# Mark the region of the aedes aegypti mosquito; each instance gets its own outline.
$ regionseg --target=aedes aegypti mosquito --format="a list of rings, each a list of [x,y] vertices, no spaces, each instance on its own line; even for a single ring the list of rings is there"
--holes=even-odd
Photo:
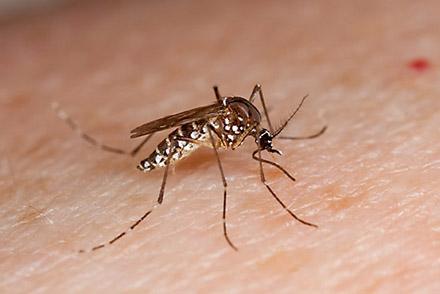
[[[76,123],[62,110],[55,103],[53,106],[59,117],[63,120],[84,139],[93,145],[107,151],[120,154],[136,155],[154,133],[172,128],[177,128],[158,144],[156,149],[146,158],[140,162],[137,168],[145,173],[157,168],[164,168],[162,181],[156,206],[162,203],[166,184],[169,166],[188,156],[197,149],[203,146],[213,148],[223,184],[223,234],[228,244],[235,250],[237,249],[228,236],[226,225],[227,184],[219,155],[217,149],[235,149],[241,145],[246,138],[250,136],[255,139],[257,148],[252,154],[252,158],[259,162],[260,178],[262,182],[274,198],[288,214],[301,223],[308,226],[317,227],[316,225],[303,220],[294,214],[280,199],[266,181],[263,164],[268,164],[274,166],[286,175],[291,181],[296,179],[277,163],[262,158],[261,152],[265,151],[281,155],[282,153],[273,147],[272,142],[274,138],[293,140],[316,138],[325,132],[326,126],[314,135],[302,137],[279,136],[283,130],[301,107],[308,95],[304,96],[298,106],[286,120],[278,128],[274,129],[269,117],[261,86],[256,84],[248,100],[238,96],[221,96],[217,86],[213,87],[216,98],[216,102],[207,106],[199,107],[151,121],[131,130],[131,138],[146,136],[144,140],[130,152],[102,144],[82,131]],[[150,209],[126,230],[107,242],[91,248],[90,251],[94,251],[114,243],[136,227],[154,210]],[[269,129],[263,128],[261,124],[262,116],[259,111],[253,103],[258,93]]]

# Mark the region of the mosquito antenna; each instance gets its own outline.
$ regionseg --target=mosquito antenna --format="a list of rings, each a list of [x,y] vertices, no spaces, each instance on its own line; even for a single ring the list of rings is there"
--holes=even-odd
[[[289,122],[295,115],[298,112],[305,100],[309,95],[307,93],[302,99],[300,103],[295,110],[289,117],[287,120],[285,120],[283,124],[277,129],[273,135],[273,137],[275,137],[282,132],[282,130],[286,127]]]
[[[279,139],[292,140],[303,140],[316,138],[320,136],[327,130],[327,126],[324,126],[320,131],[314,134],[307,136],[300,136],[296,137],[288,136],[280,136]]]

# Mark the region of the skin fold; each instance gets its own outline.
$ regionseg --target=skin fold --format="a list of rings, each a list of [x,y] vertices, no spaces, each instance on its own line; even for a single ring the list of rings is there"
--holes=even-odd
[[[435,293],[440,291],[440,124],[439,51],[440,1],[395,1],[75,1],[56,7],[0,20],[0,293],[34,292],[245,293],[397,293]],[[261,83],[273,124],[280,125],[296,107],[304,95],[310,95],[282,135],[300,136],[313,134],[328,124],[328,131],[317,139],[300,141],[273,140],[274,147],[284,152],[282,156],[263,152],[264,158],[278,162],[298,180],[294,183],[273,167],[265,166],[266,178],[271,187],[296,215],[319,226],[318,230],[295,221],[276,202],[261,182],[257,163],[251,156],[256,146],[251,137],[235,151],[219,151],[228,184],[227,224],[230,238],[238,248],[237,253],[228,246],[222,234],[222,184],[213,150],[203,148],[170,169],[163,204],[155,208],[146,220],[113,245],[91,253],[77,254],[78,249],[88,249],[114,238],[155,205],[160,187],[163,169],[144,174],[136,169],[137,163],[148,155],[168,132],[157,133],[135,158],[103,152],[85,142],[54,114],[49,105],[56,100],[86,132],[109,145],[130,150],[140,139],[129,139],[129,131],[145,122],[216,101],[212,86],[218,84],[221,95],[249,96],[255,83]]]

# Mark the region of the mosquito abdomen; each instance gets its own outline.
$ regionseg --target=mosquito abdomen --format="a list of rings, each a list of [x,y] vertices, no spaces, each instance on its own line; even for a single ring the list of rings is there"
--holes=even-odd
[[[147,172],[159,167],[164,167],[169,164],[171,164],[189,155],[205,143],[208,138],[207,136],[206,121],[200,121],[183,125],[169,134],[166,139],[165,139],[159,143],[154,151],[145,159],[139,163],[138,168],[142,171]]]

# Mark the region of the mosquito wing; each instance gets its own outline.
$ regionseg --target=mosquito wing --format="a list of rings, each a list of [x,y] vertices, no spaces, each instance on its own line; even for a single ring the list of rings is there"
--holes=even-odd
[[[144,124],[132,130],[131,131],[131,138],[135,138],[170,128],[193,122],[199,120],[203,119],[207,119],[215,117],[221,114],[225,109],[223,105],[219,103],[215,103],[213,104],[192,109],[182,112],[164,117]]]

